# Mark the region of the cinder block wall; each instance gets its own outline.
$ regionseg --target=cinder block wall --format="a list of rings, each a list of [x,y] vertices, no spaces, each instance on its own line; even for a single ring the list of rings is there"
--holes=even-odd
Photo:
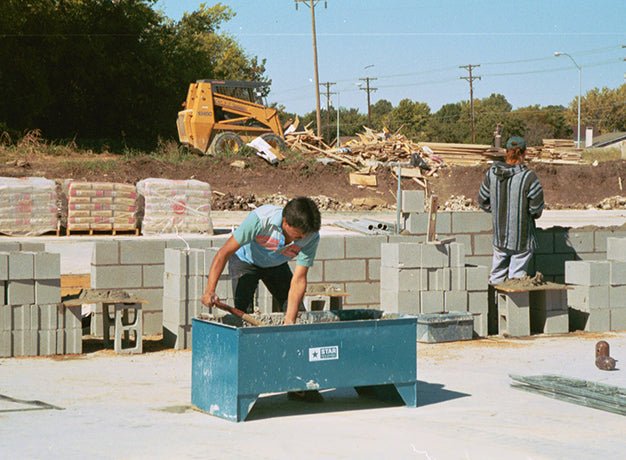
[[[160,334],[162,329],[163,269],[165,248],[185,248],[187,243],[174,236],[165,236],[161,238],[140,238],[134,237],[110,239],[95,242],[91,269],[92,288],[123,288],[134,294],[144,298],[149,302],[144,308],[144,330],[147,335]],[[415,235],[368,236],[362,235],[322,235],[315,264],[309,271],[309,283],[333,284],[350,294],[344,300],[344,308],[379,308],[381,244],[389,242],[425,242],[427,218],[425,213],[421,213],[423,222],[414,229]],[[607,237],[626,237],[626,228],[605,228],[587,227],[580,229],[555,227],[538,231],[539,247],[531,266],[531,272],[541,271],[549,281],[564,282],[565,262],[569,260],[606,260]],[[437,232],[440,239],[452,237],[464,245],[466,252],[466,264],[490,267],[492,254],[491,240],[492,236],[491,215],[483,212],[439,212],[437,222]],[[184,237],[191,248],[219,247],[225,243],[228,235]],[[259,302],[268,302],[266,290],[260,289]],[[102,334],[101,323],[96,315],[96,334]]]

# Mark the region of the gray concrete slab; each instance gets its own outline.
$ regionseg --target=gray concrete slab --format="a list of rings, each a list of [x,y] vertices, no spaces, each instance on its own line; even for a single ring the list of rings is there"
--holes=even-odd
[[[621,458],[626,450],[625,417],[510,388],[509,374],[533,375],[550,373],[626,387],[626,333],[576,334],[556,337],[539,336],[523,340],[489,339],[441,344],[418,344],[419,407],[413,408],[358,397],[353,390],[325,391],[325,402],[317,404],[289,401],[284,394],[269,395],[258,400],[247,422],[236,424],[193,410],[190,405],[192,351],[161,351],[129,356],[102,350],[75,357],[0,359],[0,394],[19,400],[39,400],[63,410],[0,399],[0,452],[4,458],[37,458],[90,459],[218,458],[291,459],[295,458],[374,459],[541,459],[574,458],[578,459]],[[610,372],[598,370],[594,364],[594,344],[599,339],[607,340],[621,370]]]

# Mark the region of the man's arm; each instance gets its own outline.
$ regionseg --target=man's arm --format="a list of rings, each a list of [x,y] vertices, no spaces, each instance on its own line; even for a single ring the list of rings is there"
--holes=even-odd
[[[491,212],[490,187],[490,176],[488,171],[485,175],[483,182],[481,184],[478,195],[478,204],[480,208],[487,212]]]
[[[224,269],[225,265],[228,260],[240,247],[240,245],[234,237],[230,235],[230,237],[222,248],[221,247],[215,256],[211,266],[207,284],[201,300],[202,304],[206,306],[211,306],[219,299],[215,292],[217,283]]]
[[[287,310],[285,316],[284,324],[295,324],[298,309],[303,299],[307,285],[307,279],[308,267],[297,265],[294,272],[291,283],[288,296]]]

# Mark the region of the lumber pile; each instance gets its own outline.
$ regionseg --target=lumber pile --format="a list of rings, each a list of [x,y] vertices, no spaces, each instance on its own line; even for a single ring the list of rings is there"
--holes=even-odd
[[[527,158],[533,162],[542,162],[556,164],[577,164],[582,163],[582,149],[576,148],[573,140],[565,139],[542,139],[543,146],[527,148]]]
[[[428,148],[436,155],[443,159],[446,164],[467,166],[476,165],[486,162],[487,158],[483,154],[492,146],[483,144],[470,144],[448,143],[426,142],[420,142],[418,145],[422,148]]]

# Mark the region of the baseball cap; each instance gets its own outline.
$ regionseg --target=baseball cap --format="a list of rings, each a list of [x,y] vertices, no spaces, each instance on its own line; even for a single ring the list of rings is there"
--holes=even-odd
[[[511,149],[520,148],[521,150],[525,150],[526,148],[526,144],[525,140],[521,137],[517,136],[511,136],[507,141],[506,145],[506,149]]]

